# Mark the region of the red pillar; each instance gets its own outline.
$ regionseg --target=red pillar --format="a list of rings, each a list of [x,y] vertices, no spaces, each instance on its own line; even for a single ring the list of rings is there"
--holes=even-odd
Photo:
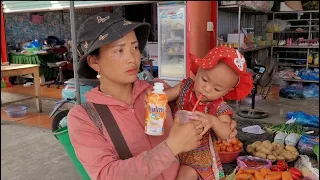
[[[2,5],[2,0],[1,3],[1,54],[2,62],[6,62],[8,61],[7,56],[6,42],[5,27],[4,15]]]
[[[211,42],[211,48],[216,47],[217,43],[217,38],[216,36],[218,28],[217,25],[218,27],[218,1],[212,1],[211,4],[212,2],[211,9],[211,17],[214,27],[214,32],[212,33]]]
[[[4,15],[3,11],[2,2],[2,0],[0,5],[1,13],[1,56],[2,62],[7,62],[8,60],[7,54],[6,43],[5,26]],[[9,79],[10,78],[6,77],[4,79],[6,83],[6,87],[10,87],[12,86],[10,82],[9,83]]]
[[[105,12],[111,12],[111,7],[109,6],[104,8]]]

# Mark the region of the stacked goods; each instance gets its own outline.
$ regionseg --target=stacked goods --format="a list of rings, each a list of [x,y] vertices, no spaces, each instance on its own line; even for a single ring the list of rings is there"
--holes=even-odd
[[[276,164],[279,165],[279,169],[281,166],[282,170],[280,171],[272,171],[272,169],[266,168],[262,168],[258,170],[256,169],[249,169],[245,170],[242,168],[240,168],[236,174],[236,180],[298,180],[300,179],[302,175],[301,171],[295,168],[289,168],[285,165],[280,163],[283,163],[284,162],[280,162]]]
[[[218,152],[236,152],[241,150],[243,146],[243,143],[238,140],[239,139],[236,139],[236,138],[231,141],[221,140],[216,141],[215,143],[215,147]]]
[[[273,162],[281,160],[286,160],[287,162],[291,162],[297,159],[299,153],[295,147],[291,145],[286,145],[286,146],[278,142],[274,142],[272,143],[268,140],[262,142],[261,141],[257,141],[247,146],[246,151],[254,156],[261,158],[267,159]]]

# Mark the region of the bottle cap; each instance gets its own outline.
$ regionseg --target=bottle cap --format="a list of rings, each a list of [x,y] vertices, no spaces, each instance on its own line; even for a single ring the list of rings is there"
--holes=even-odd
[[[164,88],[163,83],[154,83],[154,87],[152,88],[159,90],[163,90]]]

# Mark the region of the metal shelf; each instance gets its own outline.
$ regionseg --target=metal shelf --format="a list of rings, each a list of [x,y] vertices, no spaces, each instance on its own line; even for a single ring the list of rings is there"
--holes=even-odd
[[[281,78],[282,80],[287,81],[300,82],[304,82],[315,83],[319,83],[319,81],[309,80],[297,79],[289,78],[291,79]]]
[[[283,66],[298,67],[306,67],[307,65],[305,64],[301,65],[295,64],[291,64],[279,63],[278,66]],[[307,66],[313,68],[315,68],[320,66],[313,65],[309,65]]]
[[[275,51],[278,53],[309,53],[306,51]]]
[[[251,48],[245,49],[240,49],[240,52],[243,53],[247,52],[251,52],[259,50],[269,48],[273,46],[264,46],[262,47]]]
[[[281,34],[286,33],[284,34],[289,33],[309,33],[309,31],[306,30],[306,31],[299,32],[295,31],[289,31],[277,32],[272,32],[274,33],[279,34],[283,33]],[[319,31],[310,31],[311,34],[312,33],[319,33]]]
[[[308,10],[306,11],[286,11],[272,12],[275,14],[294,14],[309,13],[319,13],[319,11],[317,10]]]
[[[227,11],[236,12],[234,13],[238,12],[239,6],[241,6],[241,12],[246,13],[248,13],[258,15],[263,15],[272,14],[272,12],[271,11],[263,12],[265,11],[255,10],[253,9],[244,5],[224,5],[226,6],[221,6],[217,7],[221,10],[225,10]]]
[[[277,58],[280,60],[287,60],[291,61],[289,60],[294,61],[298,61],[298,60],[302,61],[306,61],[307,59],[291,58]]]
[[[312,45],[308,46],[274,46],[272,47],[281,48],[293,48],[308,49],[319,49],[319,45],[315,46],[310,46]]]
[[[288,20],[284,20],[287,21],[311,21],[309,20],[314,21],[319,21],[319,19],[292,19]]]

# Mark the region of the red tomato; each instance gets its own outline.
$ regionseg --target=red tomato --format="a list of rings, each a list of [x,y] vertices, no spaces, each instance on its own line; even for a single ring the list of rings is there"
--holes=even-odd
[[[215,148],[217,152],[220,152],[221,150],[220,146],[216,146]]]
[[[234,149],[231,147],[227,147],[226,150],[228,152],[234,152]]]
[[[221,145],[220,148],[221,152],[226,151],[226,146],[225,145]]]
[[[238,145],[241,147],[243,147],[243,143],[239,141]]]
[[[227,144],[226,147],[228,148],[229,147],[233,147],[233,145],[231,144]]]
[[[215,142],[218,144],[222,144],[222,140],[220,139]]]
[[[238,139],[234,138],[231,140],[231,142],[233,145],[238,144],[239,140],[238,142]]]
[[[238,151],[242,148],[240,146],[236,144],[237,145],[233,145],[233,149],[236,151]]]

